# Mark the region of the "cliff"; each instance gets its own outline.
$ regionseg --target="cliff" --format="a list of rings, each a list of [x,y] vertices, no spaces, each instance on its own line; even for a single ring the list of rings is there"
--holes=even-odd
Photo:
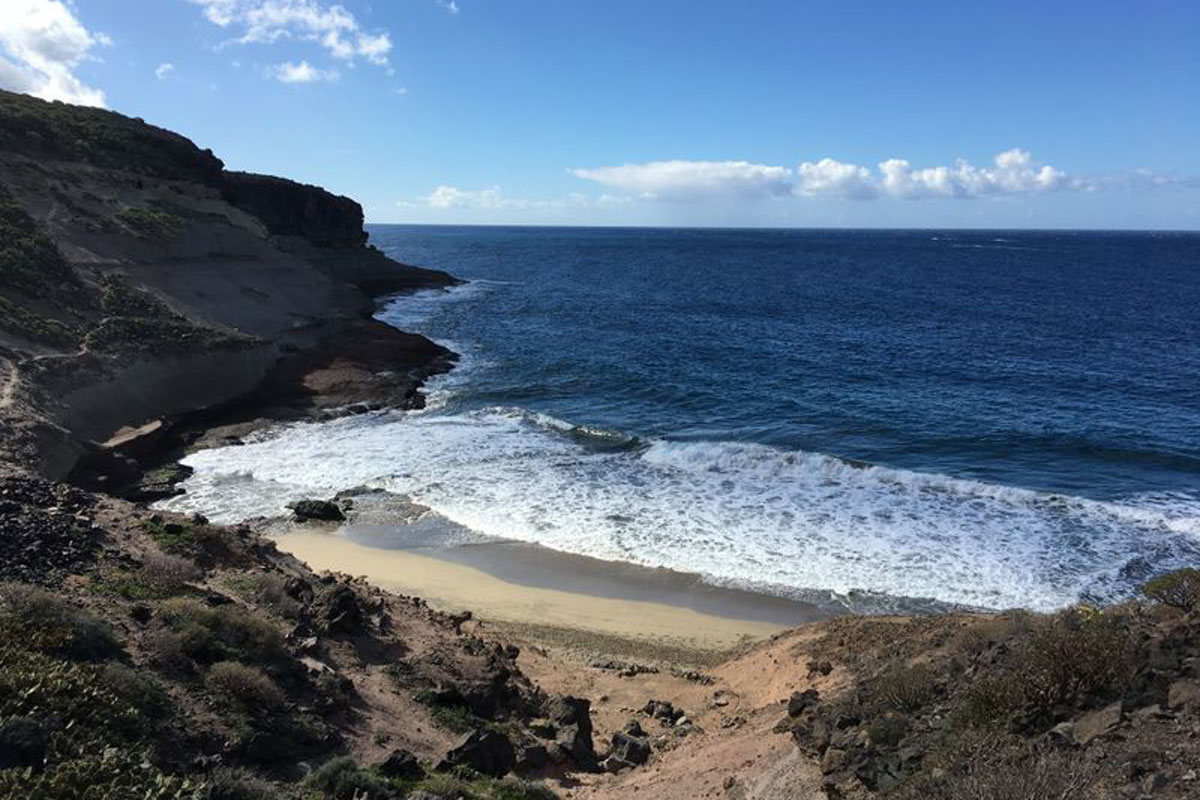
[[[125,427],[172,419],[244,397],[284,373],[292,376],[292,395],[308,394],[312,408],[330,406],[294,384],[303,379],[292,364],[299,359],[315,370],[369,341],[367,372],[394,371],[401,376],[389,386],[373,385],[362,399],[343,392],[336,401],[407,405],[420,401],[414,389],[428,371],[443,368],[451,354],[419,337],[406,336],[371,321],[372,296],[456,283],[448,274],[398,264],[366,244],[362,208],[353,200],[285,179],[227,171],[218,157],[176,134],[112,112],[48,102],[0,91],[0,429],[4,433],[0,459],[57,479],[69,473],[84,455]]]

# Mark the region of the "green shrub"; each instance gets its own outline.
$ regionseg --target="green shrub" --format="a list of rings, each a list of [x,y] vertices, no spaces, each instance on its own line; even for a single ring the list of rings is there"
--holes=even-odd
[[[119,656],[122,652],[121,646],[109,626],[100,619],[41,589],[23,584],[0,584],[0,636],[13,637],[28,647],[58,654],[74,660],[96,661]]]
[[[1023,704],[1024,698],[1019,681],[1010,675],[983,677],[975,681],[963,694],[952,719],[953,727],[957,729],[1006,725],[1013,715]]]
[[[889,709],[901,711],[915,711],[929,701],[936,691],[935,673],[926,663],[910,665],[902,665],[890,668],[877,677],[869,692],[874,703]]]
[[[108,317],[84,336],[84,344],[91,350],[98,352],[134,352],[187,353],[205,349],[233,347],[244,344],[250,340],[233,336],[210,328],[201,327],[182,317],[154,318]]]
[[[76,330],[55,319],[43,316],[0,295],[0,329],[17,336],[33,341],[56,346],[76,345],[79,338]]]
[[[1029,632],[1014,654],[1011,666],[1001,674],[979,678],[962,695],[953,718],[956,727],[1004,726],[1020,714],[1022,726],[1038,728],[1051,721],[1059,708],[1088,706],[1120,695],[1130,686],[1134,677],[1137,649],[1125,618],[1116,610],[1100,611],[1082,607],[1032,620]]]
[[[1184,568],[1155,577],[1140,587],[1142,594],[1156,602],[1189,613],[1197,611],[1200,607],[1200,569]]]
[[[238,768],[219,768],[209,775],[203,785],[203,795],[206,800],[282,800],[283,796],[273,784],[259,778],[246,770]]]
[[[428,707],[433,718],[440,726],[456,733],[464,733],[478,726],[480,722],[461,699],[445,699],[440,697],[434,691],[427,689],[422,689],[413,694],[413,699]]]
[[[162,239],[170,238],[177,234],[182,226],[182,219],[170,213],[155,209],[145,208],[127,208],[117,213],[116,218],[127,227],[139,235],[147,238]]]
[[[162,301],[145,291],[131,287],[120,278],[115,276],[107,276],[103,283],[100,303],[101,309],[107,315],[131,317],[149,318],[171,316],[172,312]]]
[[[186,558],[153,552],[144,554],[142,567],[136,572],[139,581],[150,588],[157,596],[168,597],[181,591],[187,583],[199,578],[201,572],[194,562]]]
[[[250,714],[255,714],[261,711],[273,712],[283,707],[285,699],[283,693],[273,680],[258,668],[233,661],[223,661],[213,664],[207,671],[204,682],[207,689],[221,701]]]
[[[25,769],[0,770],[0,798],[37,798],[41,800],[171,800],[200,800],[200,789],[188,780],[167,775],[147,762],[143,754],[137,751],[109,747],[53,765],[38,773]]]
[[[1017,673],[1024,699],[1037,710],[1048,711],[1061,704],[1070,704],[1091,698],[1109,696],[1122,692],[1133,679],[1135,646],[1125,620],[1117,612],[1103,612],[1083,608],[1070,610],[1036,621]]]
[[[340,757],[327,762],[309,776],[307,782],[309,786],[320,791],[331,800],[383,800],[396,797],[396,793],[386,780],[360,767],[349,757]]]
[[[66,288],[73,293],[82,289],[78,277],[51,240],[44,236],[22,206],[0,187],[0,284],[16,289],[31,297],[50,297],[60,293]]]
[[[287,655],[282,634],[276,624],[247,608],[233,604],[211,607],[193,598],[172,598],[161,603],[158,613],[166,625],[180,637],[179,643],[184,653],[198,663],[205,664],[229,660],[272,666],[284,661]]]
[[[543,783],[525,780],[510,776],[500,780],[484,777],[465,768],[455,773],[434,773],[416,783],[412,788],[423,790],[438,797],[459,798],[466,800],[557,800],[559,796]]]
[[[99,677],[100,684],[110,691],[117,697],[136,709],[143,717],[154,720],[166,718],[171,709],[171,699],[165,687],[156,679],[151,676],[119,662],[107,662],[100,668]]]
[[[977,749],[957,762],[939,778],[926,780],[906,787],[897,796],[897,800],[1091,800],[1100,797],[1091,791],[1088,775],[1090,769],[1083,760],[1068,753],[1046,752],[1039,753],[1026,748],[1015,747],[1010,749],[986,750]]]
[[[864,727],[873,745],[887,747],[893,747],[899,744],[908,730],[909,724],[905,718],[894,714],[886,714],[867,723]]]
[[[38,718],[60,718],[63,724],[78,729],[95,728],[117,735],[137,733],[137,709],[101,682],[97,666],[63,661],[45,654],[23,650],[14,643],[7,643],[0,648],[0,718],[23,716]]]
[[[283,574],[267,572],[239,576],[229,581],[230,587],[242,596],[268,608],[272,612],[283,619],[294,621],[298,619],[302,610],[302,604],[286,592],[287,579]]]

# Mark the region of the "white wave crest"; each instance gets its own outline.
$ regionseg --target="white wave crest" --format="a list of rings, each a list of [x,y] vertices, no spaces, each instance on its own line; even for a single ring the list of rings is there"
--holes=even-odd
[[[1149,569],[1166,568],[1200,554],[1200,500],[1187,496],[1126,503],[1106,503],[924,473],[860,465],[825,455],[742,443],[658,441],[618,450],[590,447],[577,436],[578,427],[549,416],[514,408],[493,408],[458,414],[381,414],[283,427],[247,445],[197,453],[186,460],[197,472],[185,484],[188,494],[168,501],[168,507],[201,511],[221,521],[280,512],[289,501],[362,484],[401,492],[475,531],[597,557],[698,572],[717,582],[780,592],[863,590],[982,607],[1056,608],[1082,597],[1118,597]]]

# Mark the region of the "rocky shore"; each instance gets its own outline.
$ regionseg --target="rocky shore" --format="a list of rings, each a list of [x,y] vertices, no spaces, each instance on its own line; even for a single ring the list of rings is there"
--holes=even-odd
[[[487,607],[447,614],[405,589],[401,574],[390,592],[339,571],[316,571],[252,528],[148,509],[186,473],[172,458],[187,448],[232,441],[267,423],[421,405],[421,381],[454,362],[448,350],[371,320],[376,296],[455,284],[450,275],[397,264],[366,245],[361,208],[352,200],[278,178],[235,173],[183,137],[116,114],[0,93],[0,798],[159,800],[626,798],[944,798],[950,800],[1190,798],[1200,789],[1200,571],[1185,570],[1147,582],[1142,599],[1111,608],[1076,607],[1056,613],[824,619],[725,650],[675,644],[670,627],[717,625],[701,615],[652,618],[660,647],[627,636],[618,618],[609,631],[582,636],[569,623],[549,625],[535,595],[518,619],[495,621]],[[292,508],[298,535],[321,538],[355,516],[341,498],[313,498]],[[646,615],[644,604],[605,605],[583,598],[580,614]]]

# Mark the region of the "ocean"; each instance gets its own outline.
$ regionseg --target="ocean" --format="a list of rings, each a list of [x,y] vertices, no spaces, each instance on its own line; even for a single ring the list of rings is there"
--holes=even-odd
[[[402,493],[468,528],[472,537],[516,539],[571,553],[697,573],[712,583],[805,600],[837,599],[854,610],[888,610],[929,605],[1048,610],[1078,601],[1101,602],[1128,596],[1147,575],[1200,560],[1200,234],[1106,232],[627,229],[370,225],[371,242],[399,261],[446,270],[469,281],[465,286],[393,299],[380,309],[379,318],[447,345],[462,356],[458,368],[429,382],[427,409],[277,426],[242,446],[200,452],[186,460],[197,471],[169,506],[227,520],[280,512],[292,500],[366,484]]]

